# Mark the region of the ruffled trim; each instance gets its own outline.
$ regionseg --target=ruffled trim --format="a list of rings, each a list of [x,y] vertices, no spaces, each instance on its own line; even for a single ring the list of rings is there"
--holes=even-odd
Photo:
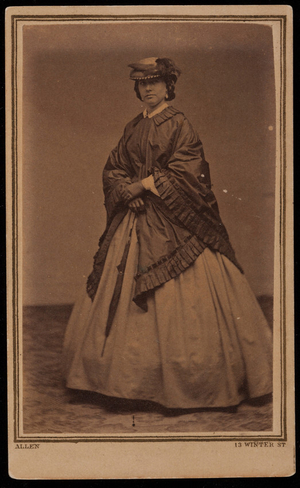
[[[236,259],[234,251],[230,243],[228,235],[225,227],[218,216],[208,205],[198,208],[180,186],[174,177],[170,173],[154,170],[154,177],[155,185],[162,199],[168,207],[184,225],[184,226],[200,239],[204,244],[214,250],[216,250],[223,254],[235,264],[242,273],[244,272]],[[205,215],[205,211],[210,211],[212,214],[212,219]]]
[[[91,299],[93,301],[97,291],[100,280],[102,275],[105,262],[108,250],[112,239],[117,228],[127,213],[128,209],[124,209],[123,211],[116,214],[112,222],[108,224],[106,229],[99,241],[99,248],[94,256],[94,260],[93,269],[87,280],[86,290],[88,295]]]
[[[158,126],[160,125],[167,120],[168,120],[174,116],[175,115],[179,114],[179,113],[183,115],[184,114],[177,109],[171,106],[170,106],[166,108],[161,112],[153,116],[153,119],[156,125]]]
[[[112,218],[114,214],[118,211],[123,204],[122,198],[120,196],[120,190],[125,187],[129,185],[131,183],[127,182],[126,183],[122,182],[124,183],[120,183],[109,193],[106,192],[105,200],[104,204],[107,212],[107,215],[111,218]]]
[[[188,236],[185,240],[183,245],[179,246],[169,254],[161,258],[160,260],[148,267],[144,273],[138,273],[135,277],[136,283],[135,294],[133,301],[139,306],[145,310],[145,301],[146,293],[160,286],[166,282],[178,276],[191,265],[204,250],[207,246],[201,243],[196,236]]]

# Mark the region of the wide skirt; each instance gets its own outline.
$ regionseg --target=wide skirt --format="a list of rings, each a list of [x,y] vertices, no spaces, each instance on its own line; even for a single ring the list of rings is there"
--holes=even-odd
[[[250,397],[258,397],[272,392],[272,336],[270,328],[244,275],[224,256],[207,248],[187,270],[155,290],[148,299],[148,312],[143,311],[132,300],[134,291],[138,254],[138,241],[133,222],[133,215],[130,210],[117,230],[111,243],[96,296],[93,303],[85,292],[75,305],[66,331],[63,358],[63,364],[67,387],[82,390],[89,390],[113,397],[153,401],[170,408],[192,408],[233,406]],[[120,261],[132,224],[133,229],[122,289],[112,328],[103,350],[108,312],[118,273],[116,268]]]

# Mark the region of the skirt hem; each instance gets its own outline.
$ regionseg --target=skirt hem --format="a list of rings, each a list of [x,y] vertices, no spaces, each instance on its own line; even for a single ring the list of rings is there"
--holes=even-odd
[[[104,395],[111,398],[120,400],[141,401],[147,401],[156,403],[166,408],[173,409],[190,409],[213,408],[222,408],[238,406],[242,402],[246,400],[257,399],[273,393],[272,387],[265,392],[249,396],[248,394],[240,394],[237,400],[222,403],[222,402],[214,404],[200,403],[193,403],[190,405],[176,405],[161,401],[154,398],[133,397],[125,396],[119,396],[115,394],[108,393],[105,389],[95,389],[91,390],[75,384],[73,382],[73,386],[65,385],[69,389],[76,390],[87,391],[99,394]]]

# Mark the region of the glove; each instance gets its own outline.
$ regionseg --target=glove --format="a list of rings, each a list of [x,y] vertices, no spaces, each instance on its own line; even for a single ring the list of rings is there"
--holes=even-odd
[[[145,189],[150,191],[155,194],[155,195],[160,196],[158,191],[157,190],[155,186],[154,181],[153,175],[149,175],[148,177],[142,180],[141,181],[141,182]]]

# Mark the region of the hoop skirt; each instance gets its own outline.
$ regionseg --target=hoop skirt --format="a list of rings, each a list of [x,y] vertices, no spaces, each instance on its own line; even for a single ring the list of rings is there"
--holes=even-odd
[[[115,232],[108,251],[102,275],[93,303],[86,293],[75,305],[66,331],[63,360],[67,387],[82,390],[88,390],[119,398],[150,400],[170,408],[226,407],[239,404],[243,399],[265,395],[272,391],[272,342],[271,331],[246,279],[239,269],[224,255],[207,247],[187,269],[152,292],[147,298],[148,312],[143,311],[132,299],[134,295],[134,277],[136,273],[139,246],[133,212],[129,211]],[[117,277],[117,266],[121,259],[132,224],[133,229],[122,289],[111,331],[103,350],[109,307]]]
[[[127,125],[117,147],[111,153],[103,171],[103,185],[107,215],[107,227],[100,240],[93,267],[82,300],[76,303],[66,332],[63,358],[66,381],[69,388],[94,391],[110,396],[129,399],[150,400],[170,408],[223,407],[237,405],[245,398],[261,396],[272,392],[272,342],[271,331],[239,265],[220,216],[215,196],[211,189],[209,166],[205,159],[202,144],[197,134],[182,112],[167,105],[148,116],[140,114]],[[149,188],[143,193],[144,211],[135,216],[123,203],[123,189],[137,181],[144,182],[150,178],[156,190]],[[105,333],[108,323],[112,328],[105,342]],[[122,284],[118,279],[122,262]],[[117,283],[119,297],[115,301]],[[113,308],[114,316],[109,312]]]

